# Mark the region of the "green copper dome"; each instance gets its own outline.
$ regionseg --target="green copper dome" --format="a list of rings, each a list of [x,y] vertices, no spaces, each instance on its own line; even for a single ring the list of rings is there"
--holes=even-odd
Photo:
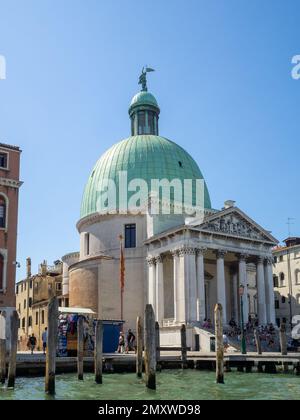
[[[202,174],[198,166],[191,156],[183,149],[172,141],[160,136],[143,134],[143,135],[132,136],[114,145],[100,157],[93,170],[89,178],[84,191],[81,208],[81,218],[85,217],[99,211],[99,191],[103,191],[106,185],[107,179],[113,180],[119,189],[119,171],[127,171],[128,183],[134,179],[141,179],[145,180],[151,192],[151,180],[156,179],[166,179],[170,181],[174,179],[190,179],[194,180],[203,178]],[[205,182],[204,185],[204,207],[211,210],[211,204],[209,195]],[[194,187],[191,200],[193,204],[196,204]]]
[[[147,91],[142,91],[138,93],[133,97],[129,108],[137,106],[148,105],[153,106],[158,108],[158,104],[156,99],[154,96],[154,95]]]

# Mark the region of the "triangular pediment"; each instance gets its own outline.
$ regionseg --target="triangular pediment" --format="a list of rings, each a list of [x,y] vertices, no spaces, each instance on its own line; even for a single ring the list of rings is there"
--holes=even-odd
[[[248,240],[268,242],[276,245],[278,242],[271,234],[260,226],[237,207],[231,207],[210,215],[203,220],[202,223],[196,224],[193,227],[201,231],[242,238],[247,238]]]

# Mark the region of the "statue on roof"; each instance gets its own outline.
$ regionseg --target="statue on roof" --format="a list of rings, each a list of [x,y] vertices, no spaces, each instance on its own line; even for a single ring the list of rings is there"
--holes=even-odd
[[[148,91],[147,86],[147,77],[146,77],[148,72],[152,72],[155,71],[155,70],[149,67],[143,67],[142,72],[139,78],[139,84],[143,85],[142,86],[142,91],[146,92]]]

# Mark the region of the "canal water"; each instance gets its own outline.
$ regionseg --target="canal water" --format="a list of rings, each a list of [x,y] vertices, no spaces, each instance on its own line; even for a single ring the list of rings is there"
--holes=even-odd
[[[184,399],[189,400],[232,400],[236,399],[243,400],[261,399],[274,400],[286,399],[291,400],[300,400],[300,376],[279,374],[274,375],[268,374],[231,372],[225,375],[225,385],[216,385],[214,372],[210,372],[195,370],[167,370],[157,375],[157,391],[147,390],[142,380],[137,379],[135,374],[108,374],[103,376],[103,385],[95,385],[93,374],[86,374],[83,381],[78,381],[75,374],[57,375],[56,380],[56,394],[55,399],[114,400],[122,399],[145,400],[154,400],[167,399],[180,400]],[[31,399],[38,400],[53,398],[44,394],[44,378],[17,378],[15,390],[8,390],[0,387],[0,400],[7,399]]]

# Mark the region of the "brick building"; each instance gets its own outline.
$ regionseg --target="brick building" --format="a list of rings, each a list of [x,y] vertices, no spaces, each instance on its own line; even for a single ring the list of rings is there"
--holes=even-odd
[[[5,314],[8,319],[16,306],[15,291],[15,282],[17,261],[16,260],[17,231],[18,215],[18,209],[19,189],[22,184],[20,181],[20,157],[21,151],[18,147],[0,143],[0,312]],[[7,324],[7,337],[9,337],[9,321]]]

